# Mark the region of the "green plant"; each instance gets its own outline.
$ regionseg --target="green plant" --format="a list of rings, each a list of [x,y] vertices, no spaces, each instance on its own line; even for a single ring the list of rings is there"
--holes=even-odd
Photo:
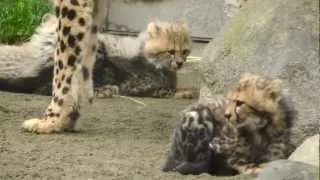
[[[0,0],[0,43],[6,43],[11,44],[21,42],[27,40],[34,32],[36,27],[40,24],[42,16],[46,13],[50,12],[52,9],[51,3],[47,0]]]

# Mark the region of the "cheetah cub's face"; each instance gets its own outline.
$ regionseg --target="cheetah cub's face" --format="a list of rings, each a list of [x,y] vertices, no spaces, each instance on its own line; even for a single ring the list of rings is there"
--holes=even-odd
[[[236,87],[230,90],[228,94],[229,103],[228,103],[226,108],[225,115],[226,119],[232,124],[237,127],[242,127],[252,123],[257,125],[258,127],[266,125],[269,118],[274,116],[275,112],[277,112],[280,107],[278,105],[282,97],[282,82],[278,79],[270,79],[264,78],[260,76],[247,73],[241,77]]]
[[[172,71],[175,71],[182,67],[191,51],[191,40],[189,31],[186,25],[172,23],[160,22],[152,22],[148,24],[147,31],[147,40],[144,47],[143,52],[144,54],[151,63],[155,64],[157,68],[167,68]]]
[[[234,127],[239,128],[245,127],[251,125],[258,123],[259,123],[259,120],[264,122],[264,120],[263,118],[259,118],[258,115],[256,115],[255,109],[247,104],[246,103],[245,101],[240,100],[236,99],[232,99],[228,104],[226,108],[225,115],[226,118],[228,122],[232,124]]]

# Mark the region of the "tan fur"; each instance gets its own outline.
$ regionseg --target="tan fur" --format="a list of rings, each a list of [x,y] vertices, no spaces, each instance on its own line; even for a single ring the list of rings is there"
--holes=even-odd
[[[190,53],[192,48],[192,43],[189,29],[188,29],[187,25],[183,24],[159,21],[157,22],[150,22],[147,26],[146,30],[140,33],[137,38],[131,37],[117,37],[113,35],[103,34],[98,34],[99,41],[103,42],[105,46],[108,53],[108,57],[119,57],[129,59],[133,59],[133,58],[141,55],[157,67],[160,68],[164,67],[174,71],[182,67],[183,63],[186,61],[187,57]],[[174,54],[173,55],[168,52],[173,50]]]
[[[149,52],[144,50],[145,44],[149,44],[148,41],[153,39],[149,38],[151,32],[147,30],[148,25],[145,30],[140,33],[137,37],[118,36],[106,33],[98,33],[99,49],[97,57],[98,60],[109,61],[123,69],[130,67],[133,61],[143,59],[143,61],[152,62],[154,66],[161,67],[171,70],[172,72],[164,74],[165,78],[161,73],[163,69],[155,69],[151,72],[146,69],[145,73],[129,70],[129,73],[135,73],[137,78],[131,78],[121,84],[122,88],[121,92],[125,95],[135,96],[134,91],[132,87],[137,87],[139,96],[143,91],[147,93],[143,96],[163,97],[190,98],[197,97],[197,90],[185,88],[180,89],[176,89],[168,83],[175,81],[173,75],[177,69],[175,62],[176,59],[181,61],[177,56],[167,56],[168,52],[158,51]],[[44,69],[51,69],[53,62],[53,57],[55,49],[57,45],[57,38],[56,29],[58,25],[58,21],[55,15],[51,14],[47,14],[42,17],[42,22],[28,42],[18,45],[0,45],[0,78],[4,79],[37,78]],[[188,31],[186,25],[170,22],[157,22],[157,26],[165,31],[167,29],[169,32],[171,27],[179,27],[182,33]],[[119,59],[128,61],[123,64],[118,61]],[[158,82],[160,75],[162,80],[162,84]],[[186,42],[191,42],[189,35]],[[184,44],[190,47],[187,51],[191,51],[191,46]],[[183,57],[182,61],[186,60],[186,57]],[[114,72],[111,68],[110,73]],[[170,39],[167,41],[175,41]],[[169,47],[164,48],[169,50]],[[106,50],[101,51],[102,48]],[[153,22],[150,24],[156,24]]]
[[[236,130],[236,134],[235,138],[230,138],[230,134],[226,134],[226,137],[215,137],[210,145],[217,154],[225,154],[228,165],[242,174],[256,174],[260,172],[265,163],[279,159],[287,158],[292,151],[292,147],[290,140],[291,127],[295,112],[289,97],[280,79],[268,79],[258,75],[246,73],[240,79],[235,88],[231,89],[228,94],[228,102],[226,105],[225,113],[226,121],[230,126]]]
[[[67,130],[73,130],[79,115],[80,104],[82,100],[87,100],[92,101],[93,93],[92,72],[96,57],[97,43],[97,38],[96,34],[97,26],[101,24],[102,17],[105,0],[77,0],[73,1],[69,0],[59,1],[61,0],[55,0],[56,13],[59,20],[57,31],[58,40],[54,56],[54,74],[52,82],[53,85],[52,98],[50,103],[43,117],[27,120],[22,124],[22,128],[27,131],[39,133],[48,133],[59,132]],[[81,33],[81,38],[78,37]]]
[[[230,90],[227,98],[223,97],[199,100],[197,103],[184,110],[182,114],[189,116],[184,117],[175,132],[183,131],[184,138],[180,138],[179,134],[174,135],[175,143],[168,157],[164,170],[167,171],[174,169],[179,172],[187,173],[200,172],[208,172],[208,164],[211,170],[216,170],[220,168],[224,170],[231,168],[242,174],[259,174],[266,163],[275,160],[287,158],[292,151],[291,141],[290,143],[291,124],[294,117],[294,110],[288,96],[283,87],[280,79],[267,79],[257,75],[247,73],[242,76],[235,88]],[[194,141],[201,139],[204,135],[197,135],[195,130],[201,129],[203,122],[210,121],[217,123],[212,126],[205,126],[211,131],[203,137],[212,141],[207,145],[213,152],[214,157],[209,158],[200,159],[201,163],[185,160],[188,162],[181,165],[177,165],[182,158],[176,158],[192,152],[192,157],[202,156],[201,152],[187,150],[193,149],[198,150],[197,145],[202,143],[194,143]],[[190,134],[190,139],[186,138],[186,134]],[[187,140],[181,144],[181,139]],[[226,162],[226,167],[222,166]],[[220,123],[220,127],[216,126]],[[209,113],[212,116],[208,117]],[[180,154],[176,153],[180,151]]]
[[[237,87],[231,90],[228,94],[228,98],[230,102],[227,107],[225,114],[230,116],[229,121],[234,124],[244,123],[244,121],[251,119],[258,119],[256,118],[248,118],[251,116],[260,116],[259,114],[255,114],[255,110],[266,114],[270,114],[270,118],[263,118],[261,119],[270,121],[275,130],[276,134],[281,132],[287,128],[286,116],[286,112],[283,107],[280,103],[280,101],[287,97],[284,90],[281,80],[277,79],[267,79],[257,75],[249,74],[244,74],[239,81]],[[237,102],[244,103],[237,107]],[[237,109],[239,113],[235,113],[236,109]]]
[[[148,24],[147,31],[147,40],[144,47],[143,51],[145,56],[153,63],[160,67],[162,66],[169,67],[173,70],[180,68],[182,64],[186,61],[187,56],[190,54],[191,46],[191,42],[190,33],[186,25],[182,25],[178,24],[162,22],[152,22]],[[169,59],[169,61],[159,62],[165,59]]]

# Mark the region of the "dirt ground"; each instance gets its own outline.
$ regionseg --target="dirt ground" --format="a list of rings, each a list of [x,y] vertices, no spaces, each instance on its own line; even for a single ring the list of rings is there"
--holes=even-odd
[[[253,177],[215,177],[205,174],[197,176],[186,176],[175,173],[162,173],[161,167],[165,159],[165,154],[169,147],[169,140],[179,112],[194,100],[153,99],[139,98],[148,106],[143,106],[128,100],[116,98],[112,99],[98,99],[90,106],[82,109],[82,115],[77,127],[77,132],[47,135],[38,135],[24,132],[19,128],[23,120],[40,115],[44,110],[50,97],[0,92],[0,179],[75,179],[140,180],[169,179],[167,180],[184,179],[190,180],[195,179],[213,180],[230,179],[249,179]]]

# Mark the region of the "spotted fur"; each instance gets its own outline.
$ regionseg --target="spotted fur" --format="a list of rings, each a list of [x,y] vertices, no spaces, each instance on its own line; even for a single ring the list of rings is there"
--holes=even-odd
[[[117,36],[101,32],[97,32],[98,40],[96,62],[94,70],[94,78],[95,86],[97,91],[103,90],[105,85],[117,85],[121,95],[152,97],[164,97],[193,98],[197,96],[197,90],[185,87],[181,89],[176,89],[176,61],[186,61],[186,56],[179,55],[178,49],[183,46],[187,52],[191,52],[191,43],[189,31],[185,24],[162,22],[150,22],[148,26],[157,24],[157,28],[164,32],[168,31],[172,36],[176,35],[188,39],[186,42],[178,41],[170,36],[161,36],[167,42],[165,46],[161,45],[161,48],[151,48],[151,46],[159,47],[159,45],[153,41],[156,38],[150,38],[148,34],[152,34],[152,28],[147,28],[136,37]],[[31,37],[30,41],[20,46],[14,45],[8,46],[4,45],[0,45],[0,76],[0,89],[22,92],[31,92],[41,94],[50,95],[52,83],[50,83],[52,76],[53,56],[57,43],[57,35],[55,30],[58,25],[58,20],[54,15],[46,13],[40,26],[36,29],[36,33]],[[172,47],[177,52],[178,56],[167,56],[168,52]],[[28,86],[20,83],[20,79],[26,79]],[[145,49],[147,43],[150,49],[152,49],[152,53]],[[64,28],[65,34],[69,28]],[[98,94],[105,94],[105,92],[101,92]],[[82,33],[78,37],[82,38]],[[41,81],[38,80],[41,75]],[[152,40],[152,45],[149,44]],[[162,44],[162,41],[157,42]]]
[[[284,88],[279,84],[280,80],[268,79],[252,74],[246,74],[240,80],[236,88],[231,89],[227,99],[223,97],[210,99],[204,99],[189,107],[183,111],[181,119],[174,132],[172,145],[165,165],[163,171],[177,171],[184,174],[197,174],[205,172],[216,174],[223,173],[223,174],[232,175],[236,173],[245,174],[254,174],[259,173],[264,164],[271,161],[279,159],[287,158],[292,151],[293,147],[290,142],[291,125],[294,118],[294,109],[287,93],[284,93]],[[205,123],[212,124],[204,126]]]
[[[154,23],[149,23],[147,28],[148,36],[148,41],[146,41],[143,51],[145,55],[151,63],[154,63],[158,68],[165,67],[169,67],[169,69],[175,70],[180,68],[186,60],[187,56],[190,54],[191,44],[191,40],[189,36],[188,27],[184,26],[162,22]]]
[[[119,86],[120,94],[123,95],[135,96],[154,97],[177,97],[179,96],[183,98],[196,97],[197,95],[195,89],[176,89],[176,71],[182,67],[191,51],[192,47],[190,33],[186,25],[176,23],[162,22],[150,22],[147,26],[146,30],[140,33],[137,38],[131,37],[121,37],[105,34],[99,34],[98,38],[102,45],[104,45],[101,52],[107,52],[109,62],[107,67],[103,67],[113,74],[107,73],[111,77],[109,82],[102,82],[100,85],[110,84]],[[103,68],[99,73],[107,72]]]
[[[235,88],[231,89],[228,94],[228,99],[230,99],[230,103],[227,107],[225,115],[229,121],[233,124],[237,126],[245,125],[246,123],[250,123],[250,119],[258,119],[255,117],[264,117],[259,119],[260,121],[264,120],[268,122],[261,123],[263,124],[268,123],[272,128],[268,134],[276,136],[280,134],[285,130],[290,127],[291,127],[294,116],[294,109],[287,90],[285,90],[282,83],[280,79],[268,79],[257,75],[246,73],[241,78]]]
[[[227,163],[241,174],[255,174],[260,172],[265,163],[275,160],[288,158],[293,149],[290,139],[291,126],[294,118],[295,111],[293,107],[288,94],[284,89],[279,79],[269,79],[256,75],[248,73],[242,76],[235,88],[231,89],[228,95],[228,102],[225,112],[226,122],[236,129],[236,134],[235,138],[215,137],[211,143],[211,146],[215,153],[227,156]]]
[[[53,83],[52,98],[50,103],[43,117],[27,120],[23,123],[22,127],[24,130],[39,133],[46,133],[59,132],[69,130],[73,130],[79,115],[80,104],[84,99],[92,103],[93,95],[93,91],[92,72],[95,61],[97,45],[97,28],[101,23],[104,18],[104,0],[55,0],[55,11],[58,19],[57,34],[57,44],[54,56],[54,72],[52,83]],[[86,75],[83,71],[84,68],[88,70]]]
[[[176,171],[183,174],[198,174],[203,173],[220,174],[224,174],[228,173],[233,174],[233,170],[227,167],[223,156],[216,156],[209,147],[209,144],[214,137],[221,137],[225,134],[231,133],[232,129],[229,129],[224,120],[224,111],[226,104],[226,99],[221,96],[217,96],[209,100],[202,100],[191,105],[182,111],[179,122],[174,130],[172,144],[165,163],[162,170],[166,172],[171,171]]]

